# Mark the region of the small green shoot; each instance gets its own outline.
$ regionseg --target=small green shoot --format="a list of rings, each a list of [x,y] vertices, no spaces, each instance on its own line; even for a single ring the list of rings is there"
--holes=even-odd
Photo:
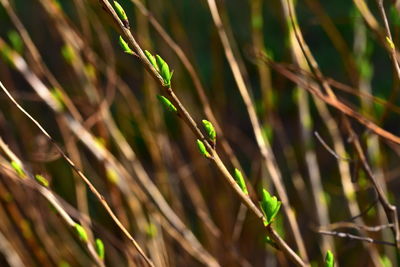
[[[37,174],[36,176],[35,174],[35,179],[36,179],[38,183],[45,187],[49,187],[49,182],[46,178],[41,175]]]
[[[130,28],[129,23],[128,17],[127,17],[126,13],[120,4],[116,1],[114,1],[114,4],[115,10],[117,14],[121,20],[125,27],[129,29]]]
[[[127,43],[123,38],[122,36],[119,36],[119,43],[125,53],[132,55],[134,55],[134,53]]]
[[[147,58],[155,69],[158,71],[156,72],[160,72],[160,70],[158,66],[155,58],[148,50],[144,50],[144,52]]]
[[[113,184],[118,184],[119,180],[119,177],[116,171],[111,167],[107,167],[106,170],[106,177],[109,182]]]
[[[271,196],[267,190],[263,189],[262,201],[261,201],[260,205],[263,212],[265,216],[265,224],[266,226],[270,224],[275,218],[281,206],[281,202],[277,200],[276,196]]]
[[[7,35],[10,42],[12,46],[15,50],[16,51],[21,54],[23,52],[24,48],[24,44],[19,34],[19,33],[14,30],[10,31],[9,31]]]
[[[67,44],[61,48],[61,53],[64,59],[68,64],[72,64],[76,59],[77,58],[76,53],[74,49],[71,45]]]
[[[172,86],[171,85],[171,80],[173,75],[173,71],[170,71],[170,69],[168,65],[159,55],[153,56],[149,51],[145,50],[144,52],[147,58],[150,62],[152,66],[156,69],[163,79],[163,86],[168,87]]]
[[[325,265],[323,266],[328,267],[334,267],[334,258],[333,253],[329,250],[328,250],[325,257]]]
[[[14,67],[14,61],[15,51],[9,47],[6,43],[1,42],[0,45],[0,55],[6,63],[10,64],[10,66]]]
[[[104,244],[101,239],[97,238],[95,241],[95,245],[96,251],[98,255],[101,260],[104,260],[105,252]]]
[[[206,131],[208,136],[213,143],[217,142],[216,141],[216,133],[215,129],[213,125],[210,121],[206,120],[202,120],[203,125]]]
[[[199,150],[202,155],[208,158],[212,157],[211,156],[207,150],[204,144],[201,140],[197,139],[197,145]]]
[[[11,165],[12,167],[21,179],[22,178],[26,178],[26,176],[25,172],[22,167],[19,163],[15,161],[11,161]]]
[[[80,239],[84,242],[88,242],[88,237],[86,231],[80,224],[76,223],[75,224],[74,226],[77,233]]]
[[[390,48],[393,50],[395,49],[395,46],[392,40],[387,36],[386,35],[386,40]]]
[[[146,232],[147,236],[150,238],[154,238],[157,234],[157,227],[154,223],[150,223],[147,225]]]
[[[64,98],[62,91],[58,88],[54,88],[50,90],[50,92],[55,101],[56,101],[57,105],[57,111],[63,111],[65,109]]]
[[[171,72],[167,63],[158,55],[156,55],[156,61],[159,71],[160,74],[163,79],[163,85],[169,87],[171,86],[171,80],[173,75],[173,71]]]
[[[235,179],[237,183],[242,190],[247,196],[248,194],[248,192],[246,184],[242,174],[236,167],[235,169],[235,174],[234,172]]]
[[[159,95],[157,95],[157,98],[163,106],[164,108],[171,112],[176,113],[177,111],[176,107],[172,104],[170,100],[169,101],[166,97]]]

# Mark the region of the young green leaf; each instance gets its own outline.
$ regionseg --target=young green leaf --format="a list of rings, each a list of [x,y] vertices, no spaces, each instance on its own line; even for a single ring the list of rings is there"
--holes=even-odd
[[[2,42],[0,42],[0,55],[5,62],[9,64],[13,67],[15,67],[14,63],[15,51],[9,47],[6,43]]]
[[[11,161],[11,165],[12,167],[21,179],[22,178],[26,178],[26,176],[25,172],[22,167],[19,163],[15,161]]]
[[[151,238],[154,238],[157,234],[157,226],[155,224],[151,223],[150,222],[147,226],[146,231],[147,236]]]
[[[390,48],[394,50],[395,48],[395,46],[392,40],[387,36],[386,35],[386,40]]]
[[[116,171],[111,167],[107,166],[106,169],[106,177],[109,182],[113,184],[118,184],[119,180],[119,177]]]
[[[156,55],[156,62],[159,69],[159,72],[162,77],[164,82],[164,86],[168,86],[168,88],[171,84],[171,80],[173,73],[172,71],[171,73],[168,64],[158,55]]]
[[[123,38],[121,35],[119,38],[119,43],[125,53],[132,55],[134,54],[134,53],[127,43]]]
[[[61,53],[65,61],[69,64],[70,64],[74,63],[77,57],[75,49],[70,45],[69,44],[65,44],[61,49]]]
[[[37,174],[36,176],[35,174],[35,178],[42,186],[46,187],[49,187],[49,182],[46,178],[41,175]]]
[[[59,88],[54,88],[50,90],[50,92],[52,96],[56,102],[56,107],[57,111],[63,111],[65,107],[64,102],[64,98],[63,94]]]
[[[203,125],[207,133],[207,134],[211,141],[215,143],[216,141],[216,132],[214,127],[212,123],[207,120],[202,120]]]
[[[208,158],[211,157],[204,144],[201,140],[197,139],[197,145],[199,150],[202,155]]]
[[[101,260],[104,260],[105,252],[104,244],[101,239],[97,238],[95,241],[96,249],[96,251],[98,255]]]
[[[75,224],[74,226],[77,233],[80,239],[84,242],[88,242],[88,237],[86,231],[80,224],[76,223]]]
[[[271,196],[267,190],[263,189],[263,193],[262,200],[260,204],[263,212],[266,218],[266,220],[265,224],[268,225],[273,221],[277,214],[280,208],[281,204],[281,202],[277,200],[276,196]]]
[[[234,172],[235,179],[237,183],[242,190],[247,196],[248,194],[248,192],[246,184],[241,172],[236,168],[235,169],[235,174]]]
[[[144,52],[146,56],[152,65],[157,71],[158,72],[160,71],[155,58],[149,51],[145,50],[144,51]]]
[[[23,52],[24,48],[24,44],[19,34],[19,33],[14,30],[10,31],[9,31],[7,35],[9,40],[12,45],[12,46],[17,52],[21,54]]]
[[[125,11],[124,10],[120,4],[116,1],[114,1],[115,10],[117,14],[123,23],[125,27],[129,29],[129,21]]]
[[[329,250],[328,250],[325,257],[325,267],[333,267],[334,265],[334,257],[331,251]]]
[[[157,97],[160,102],[164,107],[165,108],[171,112],[172,112],[176,113],[177,111],[176,107],[165,97],[160,95],[157,95]]]

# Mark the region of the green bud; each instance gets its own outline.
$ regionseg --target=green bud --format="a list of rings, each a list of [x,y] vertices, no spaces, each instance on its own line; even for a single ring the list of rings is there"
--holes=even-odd
[[[53,88],[50,92],[55,101],[56,101],[57,105],[57,110],[59,111],[63,111],[65,106],[64,103],[64,98],[63,94],[59,88]]]
[[[35,174],[35,178],[42,186],[46,187],[49,187],[49,182],[46,178],[41,175],[37,174],[36,176]]]
[[[173,73],[174,72],[171,72],[167,63],[158,55],[156,55],[156,62],[159,69],[159,72],[162,77],[164,82],[164,86],[168,86],[168,88],[171,84],[171,80]]]
[[[105,252],[104,244],[101,239],[97,238],[95,241],[96,249],[98,255],[101,260],[104,260]]]
[[[15,51],[9,47],[6,43],[2,42],[0,42],[0,55],[6,63],[10,64],[13,68],[15,66],[14,63]]]
[[[237,183],[242,190],[247,196],[248,194],[248,192],[246,184],[241,172],[236,168],[235,169],[235,179]]]
[[[392,40],[387,36],[386,35],[386,40],[390,48],[394,50],[395,48],[395,46]]]
[[[325,257],[325,267],[333,267],[334,265],[334,257],[331,251],[329,250],[328,250]]]
[[[114,1],[115,10],[117,14],[123,23],[126,28],[129,28],[129,21],[125,11],[124,10],[120,4],[116,1]]]
[[[84,242],[88,242],[88,237],[86,231],[80,224],[76,223],[75,224],[74,226],[77,233],[80,239]]]
[[[164,107],[165,108],[171,112],[175,112],[176,114],[177,110],[176,108],[166,97],[159,95],[157,95],[158,100],[159,100]]]
[[[210,122],[207,120],[202,120],[203,125],[206,131],[208,136],[211,140],[212,141],[215,143],[216,139],[216,132],[214,127],[211,122]]]
[[[11,161],[11,165],[12,167],[21,179],[22,178],[26,178],[26,176],[25,172],[22,167],[19,163],[15,161]]]
[[[14,30],[10,31],[9,31],[7,35],[9,40],[12,45],[12,46],[18,53],[22,53],[24,49],[24,44],[19,34],[19,33]]]
[[[67,63],[72,64],[76,59],[76,53],[74,49],[71,45],[67,44],[61,48],[61,53],[64,59]]]
[[[70,267],[70,264],[67,262],[63,260],[58,263],[58,267]]]
[[[201,140],[197,139],[197,145],[199,150],[202,155],[208,158],[211,157],[204,144]]]
[[[151,223],[150,222],[147,226],[146,231],[146,235],[147,233],[148,237],[153,238],[157,235],[157,228],[155,224]]]
[[[123,38],[121,35],[119,38],[119,43],[125,53],[132,55],[134,54],[134,53],[127,43]]]
[[[157,71],[158,72],[160,71],[155,58],[149,51],[145,50],[144,51],[144,52],[146,56],[152,65]]]
[[[265,225],[268,225],[273,221],[277,214],[280,208],[281,204],[281,202],[277,200],[276,196],[271,196],[267,190],[263,189],[263,193],[262,200],[260,204],[262,210],[265,216]]]
[[[118,174],[117,174],[115,170],[110,167],[107,167],[106,170],[106,177],[110,183],[111,182],[113,184],[118,184],[119,180]]]

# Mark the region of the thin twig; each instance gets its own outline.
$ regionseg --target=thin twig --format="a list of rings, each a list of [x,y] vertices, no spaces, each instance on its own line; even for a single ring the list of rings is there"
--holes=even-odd
[[[367,237],[363,237],[347,233],[341,232],[331,231],[319,230],[318,233],[325,235],[327,235],[334,236],[351,240],[355,240],[360,241],[377,244],[384,245],[392,246],[396,247],[396,244],[394,243],[385,241],[377,240]]]
[[[339,155],[331,148],[329,146],[322,138],[317,131],[314,131],[314,134],[318,140],[330,154],[334,156],[336,159],[340,160],[349,161],[353,161],[349,158],[345,157]]]

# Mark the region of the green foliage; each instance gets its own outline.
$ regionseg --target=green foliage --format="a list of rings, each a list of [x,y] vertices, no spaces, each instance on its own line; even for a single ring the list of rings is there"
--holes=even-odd
[[[144,50],[144,52],[146,56],[152,65],[157,71],[158,73],[160,70],[158,66],[155,58],[148,50]]]
[[[177,111],[176,107],[172,104],[170,100],[169,101],[166,97],[159,95],[157,95],[157,98],[165,109],[171,112],[176,113]]]
[[[125,11],[124,10],[120,4],[116,1],[114,1],[114,4],[115,10],[117,14],[126,28],[129,28],[129,21]]]
[[[70,264],[67,262],[63,260],[58,263],[58,267],[70,267]]]
[[[113,184],[117,184],[119,182],[119,178],[118,175],[114,169],[110,167],[107,167],[106,170],[106,177],[109,182]]]
[[[333,267],[334,265],[334,258],[333,253],[329,250],[328,250],[325,257],[325,267]]]
[[[61,48],[61,54],[64,59],[68,64],[72,64],[76,60],[77,56],[75,51],[73,47],[71,45],[67,44]]]
[[[21,179],[22,178],[26,178],[26,174],[23,169],[21,165],[17,162],[15,161],[11,161],[11,165],[12,167]]]
[[[9,47],[6,43],[0,43],[0,55],[6,63],[7,63],[13,67],[14,67],[14,62],[13,53],[15,53],[15,51]]]
[[[125,53],[132,55],[134,54],[134,53],[127,43],[123,38],[122,36],[119,36],[119,43]]]
[[[10,42],[14,50],[18,52],[18,53],[22,53],[24,49],[24,44],[19,34],[19,33],[14,30],[10,31],[9,31],[7,35]]]
[[[64,101],[64,97],[62,91],[58,88],[54,88],[50,90],[50,92],[52,96],[57,103],[57,110],[59,111],[63,111],[65,108]]]
[[[157,229],[156,225],[152,224],[154,223],[150,223],[147,225],[146,232],[147,236],[151,238],[154,238],[157,234]]]
[[[49,182],[46,178],[41,175],[38,174],[36,175],[35,176],[36,181],[40,183],[41,185],[45,187],[49,187]]]
[[[95,241],[95,245],[96,251],[98,255],[101,260],[104,260],[105,254],[105,250],[103,241],[99,238],[98,237]]]
[[[268,225],[273,221],[277,214],[281,206],[281,202],[277,200],[276,196],[271,196],[267,190],[263,189],[262,198],[262,200],[260,204],[262,210],[265,216],[265,225]]]
[[[216,142],[216,132],[214,127],[212,123],[207,120],[203,119],[205,120],[202,120],[203,125],[210,140],[214,143]]]
[[[206,148],[204,144],[201,140],[197,139],[197,145],[199,150],[202,155],[208,158],[210,157],[210,155]]]
[[[169,87],[171,86],[171,81],[173,73],[173,70],[171,73],[168,64],[158,55],[156,55],[156,61],[159,71],[159,72],[163,79],[164,83],[163,85]]]
[[[80,224],[76,223],[75,224],[74,226],[77,233],[80,239],[84,242],[88,242],[88,237],[86,231]]]
[[[145,50],[144,51],[144,52],[147,58],[150,62],[152,66],[156,69],[163,79],[163,86],[170,87],[171,85],[171,80],[173,75],[173,71],[170,71],[170,69],[168,65],[159,55],[153,56],[149,51]]]
[[[248,194],[248,192],[246,184],[241,172],[236,168],[235,167],[235,171],[234,173],[235,179],[237,183],[242,190],[247,196]]]
[[[393,266],[391,261],[386,255],[382,255],[381,257],[380,255],[380,262],[382,266],[383,267],[391,267]]]

